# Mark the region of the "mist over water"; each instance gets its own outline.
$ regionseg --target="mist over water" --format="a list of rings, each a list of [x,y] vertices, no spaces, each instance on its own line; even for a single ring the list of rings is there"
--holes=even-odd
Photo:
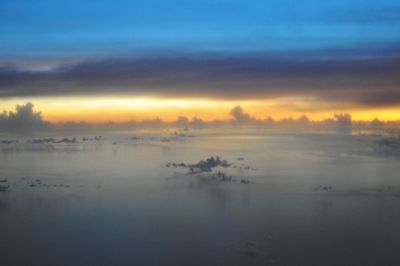
[[[0,0],[0,266],[369,266],[400,266],[400,0],[337,0],[333,1],[253,0],[119,0],[50,0],[31,1]]]
[[[1,232],[0,247],[1,261],[8,265],[399,265],[398,250],[400,243],[400,169],[398,143],[364,132],[331,132],[325,131],[301,132],[247,128],[178,131],[168,130],[80,133],[52,133],[48,135],[28,137],[1,138],[0,151],[0,225]],[[230,166],[217,166],[205,171],[196,169],[190,172],[201,160],[218,156]],[[172,164],[184,164],[186,167],[173,167]]]

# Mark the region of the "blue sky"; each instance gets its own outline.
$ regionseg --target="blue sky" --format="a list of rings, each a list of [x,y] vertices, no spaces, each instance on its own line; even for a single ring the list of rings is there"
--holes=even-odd
[[[137,1],[71,0],[67,1],[41,0],[2,0],[0,6],[0,57],[25,56],[63,56],[132,54],[155,51],[261,51],[339,49],[354,49],[360,47],[378,47],[382,48],[396,46],[400,40],[400,3],[394,0],[373,1],[365,0],[340,0],[332,1],[310,0],[299,1],[279,0],[262,1],[250,0],[205,0],[199,1],[177,0],[141,0]]]
[[[136,1],[84,0],[2,0],[0,6],[0,98],[108,94],[151,95],[170,97],[206,97],[239,99],[285,97],[308,97],[331,101],[349,102],[371,106],[400,106],[400,3],[396,0],[337,0],[333,1],[313,0],[294,1],[284,0],[197,0],[140,0]]]

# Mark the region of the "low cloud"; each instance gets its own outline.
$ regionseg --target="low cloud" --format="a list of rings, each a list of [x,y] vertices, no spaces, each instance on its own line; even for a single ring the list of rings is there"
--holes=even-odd
[[[336,121],[338,126],[341,127],[348,127],[352,125],[352,118],[351,114],[347,113],[340,113],[338,114],[334,114],[334,117]]]
[[[241,106],[235,106],[230,112],[230,114],[233,118],[233,122],[241,124],[253,122],[256,120],[249,115],[249,114],[244,112]]]
[[[50,124],[42,118],[41,112],[34,111],[34,105],[29,102],[24,105],[17,105],[14,111],[8,111],[10,112],[4,111],[0,116],[0,131],[20,132],[27,133],[31,131],[42,130],[48,128]]]
[[[231,119],[206,121],[198,117],[189,118],[185,116],[178,116],[176,120],[172,121],[165,121],[159,118],[149,119],[139,121],[115,122],[111,121],[106,123],[98,124],[93,124],[74,121],[55,124],[51,124],[42,118],[41,112],[35,111],[33,103],[28,103],[24,105],[17,105],[15,111],[4,111],[0,116],[0,131],[29,133],[34,131],[55,130],[63,131],[67,130],[117,130],[129,128],[180,128],[186,131],[190,128],[216,127],[231,126],[261,126],[273,128],[329,128],[348,129],[360,127],[372,128],[387,127],[400,127],[400,121],[382,121],[378,119],[371,121],[354,121],[349,113],[334,113],[331,118],[328,118],[322,121],[312,121],[305,115],[298,117],[290,117],[279,119],[274,119],[270,117],[263,119],[257,119],[249,114],[240,106],[233,107],[229,113]]]

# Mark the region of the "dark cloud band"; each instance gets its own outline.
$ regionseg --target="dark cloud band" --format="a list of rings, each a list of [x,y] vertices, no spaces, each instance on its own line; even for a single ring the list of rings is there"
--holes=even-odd
[[[293,96],[307,96],[330,100],[351,102],[364,105],[379,106],[400,104],[400,56],[396,49],[376,57],[370,50],[367,55],[360,53],[340,53],[332,51],[328,53],[303,53],[203,54],[156,56],[85,61],[78,64],[60,66],[48,71],[22,71],[10,68],[0,68],[0,97],[72,95],[128,94],[139,95],[153,95],[169,97],[205,97],[239,99],[251,99]]]

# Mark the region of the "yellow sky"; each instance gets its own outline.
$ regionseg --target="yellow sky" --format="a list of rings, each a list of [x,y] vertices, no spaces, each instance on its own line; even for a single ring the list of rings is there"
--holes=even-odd
[[[321,120],[332,117],[334,112],[348,112],[352,114],[354,120],[371,120],[377,117],[382,120],[400,120],[400,107],[370,108],[342,103],[330,103],[311,98],[286,98],[251,100],[227,100],[194,98],[174,99],[169,98],[121,96],[71,97],[57,97],[16,98],[5,100],[0,100],[0,110],[14,110],[16,105],[31,102],[35,105],[35,110],[41,111],[44,118],[50,122],[83,121],[93,123],[98,123],[111,121],[122,122],[133,120],[153,119],[158,117],[166,121],[173,121],[179,116],[185,116],[189,118],[196,116],[207,121],[217,119],[229,119],[229,112],[234,106],[241,105],[250,115],[259,119],[263,119],[269,116],[278,119],[289,117],[298,117],[305,114],[312,120]]]

